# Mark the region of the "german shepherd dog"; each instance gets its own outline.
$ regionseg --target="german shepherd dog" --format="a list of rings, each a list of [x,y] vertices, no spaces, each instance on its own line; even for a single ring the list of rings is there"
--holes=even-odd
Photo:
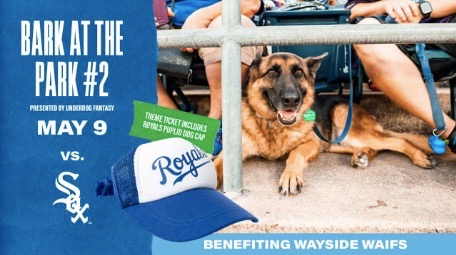
[[[323,151],[352,154],[351,165],[363,168],[368,166],[368,162],[374,158],[378,151],[385,150],[396,151],[407,155],[415,165],[428,169],[433,168],[436,164],[436,160],[424,152],[426,138],[420,140],[420,144],[414,144],[410,141],[417,136],[410,134],[401,134],[386,130],[370,115],[361,107],[354,105],[350,130],[344,140],[339,144],[330,144],[323,141],[316,136],[312,128],[316,124],[329,139],[334,139],[341,134],[344,128],[348,112],[348,105],[346,101],[338,98],[321,102],[315,98],[314,80],[318,69],[326,53],[316,57],[303,58],[290,53],[276,53],[256,60],[251,66],[249,80],[245,89],[246,95],[242,103],[242,159],[246,161],[250,157],[257,156],[270,160],[274,160],[286,157],[286,165],[279,182],[279,192],[284,195],[300,193],[303,185],[303,169]],[[223,157],[221,152],[214,162],[216,168],[219,187],[222,183],[223,177]],[[312,108],[317,114],[316,121],[303,119],[303,114]]]

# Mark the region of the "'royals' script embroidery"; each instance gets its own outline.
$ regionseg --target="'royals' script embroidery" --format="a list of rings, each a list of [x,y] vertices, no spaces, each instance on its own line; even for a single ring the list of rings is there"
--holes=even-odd
[[[178,177],[174,180],[173,185],[176,185],[176,183],[182,182],[185,177],[189,174],[195,177],[198,177],[198,169],[203,166],[211,162],[207,155],[202,151],[195,146],[194,149],[187,152],[183,154],[179,157],[172,158],[165,156],[160,157],[155,160],[152,164],[152,170],[159,170],[162,178],[159,184],[165,185],[167,182],[167,174]]]

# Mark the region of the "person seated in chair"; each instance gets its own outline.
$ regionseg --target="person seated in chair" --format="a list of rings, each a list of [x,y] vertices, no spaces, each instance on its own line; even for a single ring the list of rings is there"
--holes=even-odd
[[[433,128],[435,127],[429,96],[419,68],[419,62],[415,63],[410,57],[408,49],[414,48],[406,45],[378,44],[361,44],[353,46],[363,65],[368,76],[375,85],[394,102],[415,116],[419,118]],[[415,2],[410,0],[348,0],[346,8],[351,9],[350,19],[360,24],[380,24],[385,22],[381,17],[389,16],[399,24],[418,23],[456,23],[456,1],[440,0],[432,0]],[[444,113],[444,119],[447,129],[442,133],[441,138],[448,140],[451,151],[456,154],[456,122]],[[439,44],[434,45],[444,50],[450,55],[456,58],[456,44]]]
[[[174,4],[174,13],[172,13],[172,26],[176,28],[187,29],[193,29],[216,28],[221,27],[221,18],[222,4],[220,0],[176,0]],[[204,62],[205,70],[210,92],[210,109],[207,117],[221,119],[222,115],[221,71],[221,48],[199,48],[198,51],[199,56]],[[244,27],[254,27],[255,23],[251,19],[260,11],[262,4],[262,0],[241,0],[241,25]],[[247,77],[249,68],[255,58],[262,55],[263,47],[259,46],[251,46],[247,47],[242,47],[241,60],[241,72],[242,82],[244,83]],[[163,85],[162,81],[158,78],[157,87],[158,105],[178,109],[167,93]],[[196,50],[192,48],[180,49],[189,52]]]

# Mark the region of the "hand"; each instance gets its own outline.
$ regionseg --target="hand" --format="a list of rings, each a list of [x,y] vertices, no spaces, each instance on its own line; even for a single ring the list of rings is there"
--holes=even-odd
[[[385,12],[398,23],[419,23],[423,17],[419,9],[418,4],[413,1],[409,0],[386,0]]]

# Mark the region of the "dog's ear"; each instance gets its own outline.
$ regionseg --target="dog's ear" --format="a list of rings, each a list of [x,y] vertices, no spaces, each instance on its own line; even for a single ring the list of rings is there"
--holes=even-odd
[[[250,67],[249,75],[249,79],[257,79],[259,74],[259,68],[262,61],[263,57],[259,56],[253,61]]]
[[[315,57],[310,57],[306,58],[307,62],[307,64],[311,73],[314,78],[316,77],[316,73],[319,68],[320,68],[322,60],[327,56],[328,56],[328,52],[327,52]]]

